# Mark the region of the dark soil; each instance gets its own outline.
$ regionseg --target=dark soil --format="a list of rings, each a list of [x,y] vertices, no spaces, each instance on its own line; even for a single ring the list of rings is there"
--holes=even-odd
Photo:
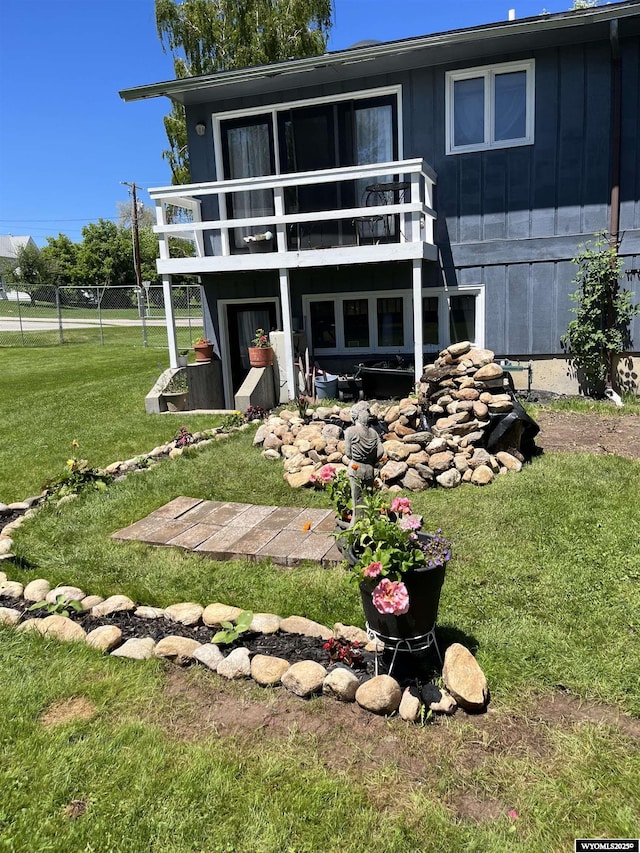
[[[82,612],[69,609],[69,618],[81,625],[87,633],[101,626],[117,626],[122,632],[123,643],[126,639],[149,637],[157,642],[167,636],[180,636],[195,640],[202,644],[210,642],[221,626],[209,627],[202,625],[188,626],[164,618],[148,619],[137,617],[131,612],[119,612],[105,617],[93,617],[89,611]],[[251,654],[265,654],[284,658],[292,664],[304,660],[313,660],[330,669],[332,664],[322,639],[281,632],[266,634],[246,631],[232,643],[220,644],[220,649],[225,655],[239,647],[246,647]],[[21,611],[23,618],[44,618],[51,615],[44,607],[29,612],[30,602],[0,596],[0,607],[9,607]],[[353,669],[357,674],[366,677],[374,672],[374,657],[372,653],[363,652],[363,664]]]

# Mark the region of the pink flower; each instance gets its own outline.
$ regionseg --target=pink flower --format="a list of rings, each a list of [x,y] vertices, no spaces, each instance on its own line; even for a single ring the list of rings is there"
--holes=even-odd
[[[335,469],[332,465],[328,464],[320,469],[319,473],[319,477],[322,482],[326,484],[330,482],[335,476]]]
[[[382,562],[371,562],[363,571],[364,576],[370,578],[374,578],[380,575],[382,568]]]
[[[398,521],[398,526],[404,530],[410,530],[414,531],[420,529],[422,525],[422,517],[413,515],[406,515]]]
[[[409,597],[405,584],[399,581],[391,581],[384,577],[373,591],[372,596],[373,604],[380,613],[384,614],[401,615],[407,613],[409,606]]]
[[[518,819],[519,816],[517,811],[512,809],[513,810],[509,810],[508,815],[508,817],[514,820]]]
[[[401,514],[411,514],[411,504],[408,498],[401,497],[397,497],[393,499],[393,500],[389,509],[393,512]]]

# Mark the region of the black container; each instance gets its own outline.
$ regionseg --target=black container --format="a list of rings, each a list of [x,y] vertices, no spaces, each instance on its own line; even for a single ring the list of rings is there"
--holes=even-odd
[[[366,620],[370,628],[380,636],[382,640],[407,639],[424,636],[433,630],[437,618],[441,589],[445,579],[446,565],[432,568],[424,567],[406,573],[402,578],[409,595],[409,609],[406,614],[401,615],[381,614],[373,604],[372,593],[379,581],[378,579],[366,579],[360,583],[360,591]]]

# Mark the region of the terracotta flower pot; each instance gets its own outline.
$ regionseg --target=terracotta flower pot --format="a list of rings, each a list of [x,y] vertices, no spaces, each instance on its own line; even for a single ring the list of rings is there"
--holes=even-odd
[[[251,367],[261,368],[271,366],[274,361],[274,352],[272,347],[248,347],[249,359]]]
[[[209,343],[198,343],[194,345],[194,349],[197,362],[205,362],[212,361],[214,349],[212,343],[208,342]]]

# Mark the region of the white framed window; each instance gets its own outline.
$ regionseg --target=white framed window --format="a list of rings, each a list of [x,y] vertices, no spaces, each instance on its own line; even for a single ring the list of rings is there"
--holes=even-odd
[[[325,294],[303,296],[303,310],[306,335],[312,351],[316,355],[345,355],[413,353],[414,345],[412,294],[411,290],[374,292],[357,292],[331,295]],[[456,341],[469,340],[476,346],[484,347],[484,285],[474,285],[453,289],[434,288],[423,291],[422,315],[423,319],[423,348],[425,353],[435,353]]]
[[[530,60],[447,72],[445,76],[446,134],[446,153],[451,154],[532,144],[534,139],[535,77],[535,60]]]

